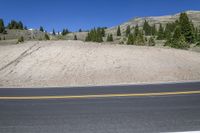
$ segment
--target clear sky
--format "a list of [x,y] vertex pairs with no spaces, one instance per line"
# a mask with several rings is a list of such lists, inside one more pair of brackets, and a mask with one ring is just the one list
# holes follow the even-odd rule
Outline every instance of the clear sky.
[[20,20],[26,25],[30,28],[38,28],[41,24],[47,31],[52,31],[53,27],[57,31],[65,27],[72,31],[76,31],[80,28],[85,29],[89,29],[94,27],[103,26],[111,27],[122,23],[126,21],[135,17],[151,16],[155,16],[172,14],[187,10],[200,10],[200,0],[0,0],[1,7],[0,18],[3,18],[6,24],[12,19]]

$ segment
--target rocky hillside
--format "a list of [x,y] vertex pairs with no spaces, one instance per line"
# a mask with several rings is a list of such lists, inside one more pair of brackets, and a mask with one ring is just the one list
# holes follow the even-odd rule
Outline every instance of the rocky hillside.
[[[124,23],[120,25],[122,31],[125,31],[127,26],[130,25],[132,27],[136,26],[138,24],[140,27],[143,26],[145,20],[149,22],[150,25],[156,24],[157,28],[161,23],[164,27],[167,23],[171,22],[175,22],[179,17],[180,13],[173,15],[159,16],[143,17],[139,18],[135,18]],[[194,24],[196,26],[200,26],[200,11],[186,11],[187,14],[190,19]],[[115,35],[117,31],[117,26],[115,26],[110,28],[105,32],[109,33],[113,33],[111,34]]]
[[36,39],[39,40],[44,38],[45,34],[46,33],[36,30],[27,30],[11,29],[6,29],[7,34],[0,34],[1,40],[4,40],[5,37],[5,40],[16,39],[17,39],[22,36],[23,36],[25,40],[32,40]]

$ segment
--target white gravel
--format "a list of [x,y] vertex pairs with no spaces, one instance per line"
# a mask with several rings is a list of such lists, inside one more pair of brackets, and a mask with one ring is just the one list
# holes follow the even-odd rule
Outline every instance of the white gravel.
[[26,87],[71,86],[103,85],[123,84],[146,83],[163,82],[200,80],[200,53],[183,50],[149,47],[145,47],[121,45],[114,45],[91,43],[86,43],[79,41],[45,41],[41,42],[29,42],[17,45],[4,45],[0,46],[0,87]]

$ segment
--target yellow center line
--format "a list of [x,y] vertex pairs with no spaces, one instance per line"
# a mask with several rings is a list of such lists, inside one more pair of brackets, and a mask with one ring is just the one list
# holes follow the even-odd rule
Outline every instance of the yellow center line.
[[165,92],[149,93],[135,93],[119,94],[105,94],[89,95],[72,95],[66,96],[68,95],[60,96],[10,96],[2,97],[1,95],[0,100],[34,100],[51,99],[80,99],[97,98],[104,98],[121,97],[136,97],[153,96],[157,96],[174,95],[178,95],[195,94],[200,94],[200,91],[183,91],[179,92]]

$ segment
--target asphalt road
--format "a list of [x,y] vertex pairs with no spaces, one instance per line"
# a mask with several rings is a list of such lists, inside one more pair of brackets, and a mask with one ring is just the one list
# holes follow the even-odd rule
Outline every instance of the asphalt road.
[[[200,131],[200,82],[194,82],[192,83],[158,84],[152,85],[136,85],[118,86],[96,87],[59,88],[0,88],[0,133],[80,133],[122,133],[145,132],[161,132]],[[84,97],[71,97],[73,96],[86,96]],[[132,94],[131,96],[127,94]]]

